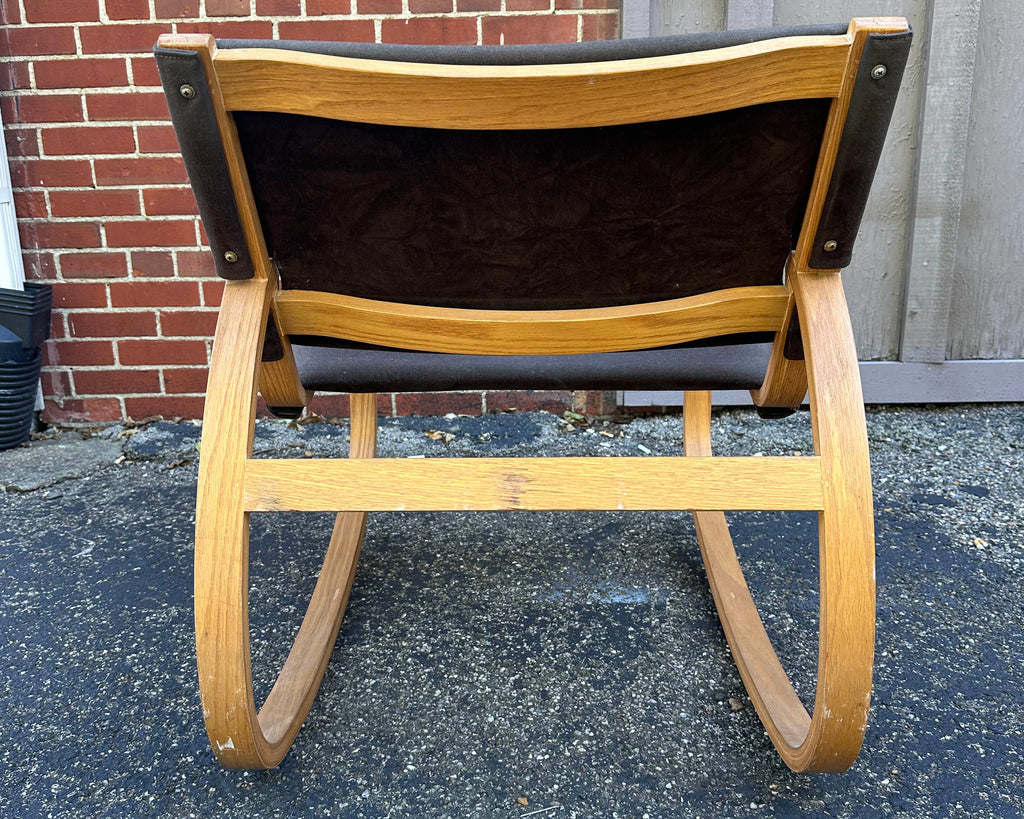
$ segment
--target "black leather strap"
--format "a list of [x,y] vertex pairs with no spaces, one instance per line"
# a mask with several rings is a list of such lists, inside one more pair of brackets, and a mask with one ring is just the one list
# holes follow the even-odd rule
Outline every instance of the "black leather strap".
[[864,48],[844,128],[809,263],[812,269],[838,269],[850,264],[854,243],[883,146],[908,56],[912,32],[896,34],[869,34]]
[[196,51],[158,48],[153,49],[182,155],[214,257],[217,273],[222,278],[236,280],[253,278],[254,271],[243,229],[239,219],[227,164],[201,58]]

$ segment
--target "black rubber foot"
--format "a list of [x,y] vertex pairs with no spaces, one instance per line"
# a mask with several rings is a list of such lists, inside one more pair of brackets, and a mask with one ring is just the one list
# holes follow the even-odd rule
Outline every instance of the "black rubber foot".
[[800,408],[776,407],[765,407],[755,406],[757,413],[761,418],[775,420],[788,417],[795,413]]
[[283,407],[269,406],[268,404],[267,408],[274,416],[285,419],[294,420],[298,419],[302,414],[304,407]]

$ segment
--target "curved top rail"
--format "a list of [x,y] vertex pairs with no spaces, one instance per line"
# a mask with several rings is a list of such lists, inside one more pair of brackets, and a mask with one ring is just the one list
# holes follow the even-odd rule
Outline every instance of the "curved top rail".
[[625,60],[549,65],[455,65],[397,62],[333,56],[273,48],[217,49],[212,59],[227,110],[270,111],[380,124],[455,129],[522,129],[592,127],[685,117],[763,103],[838,95],[852,42],[849,35],[786,37],[697,52]]

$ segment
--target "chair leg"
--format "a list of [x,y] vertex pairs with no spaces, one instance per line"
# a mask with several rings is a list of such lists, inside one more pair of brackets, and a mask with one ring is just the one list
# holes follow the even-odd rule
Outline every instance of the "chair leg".
[[[251,451],[260,348],[273,288],[264,279],[226,284],[212,357],[203,436],[197,504],[195,572],[196,642],[200,689],[206,726],[212,748],[222,765],[235,768],[263,768],[276,766],[286,754],[305,717],[321,681],[346,606],[364,532],[365,512],[342,512],[337,517],[320,576],[293,647],[262,710],[257,711],[252,685],[248,610],[249,517],[241,494],[245,465]],[[375,456],[376,426],[375,395],[353,395],[350,457],[362,458]]]
[[[263,766],[271,767],[279,763],[293,742],[315,697],[333,649],[352,587],[365,530],[366,512],[344,511],[337,514],[331,538],[319,577],[292,649],[259,715],[259,724],[268,745],[276,750]],[[351,433],[350,458],[373,458],[376,453],[376,394],[358,394],[351,397]]]
[[[796,771],[843,771],[853,764],[863,740],[870,697],[874,638],[874,543],[867,442],[856,355],[838,274],[802,274],[796,287],[807,355],[815,452],[822,459],[824,508],[819,514],[820,605],[818,678],[814,711],[809,717],[778,660],[747,587],[723,512],[694,512],[695,525],[712,592],[724,630],[750,698],[784,762]],[[686,455],[710,456],[710,392],[689,392],[683,405]]]

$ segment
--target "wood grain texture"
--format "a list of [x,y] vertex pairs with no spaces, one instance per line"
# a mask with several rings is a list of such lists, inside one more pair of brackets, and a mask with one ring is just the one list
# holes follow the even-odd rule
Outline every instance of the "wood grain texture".
[[[286,751],[291,744],[312,704],[329,661],[351,591],[365,530],[366,512],[342,511],[337,514],[324,562],[308,607],[290,653],[259,715],[260,727],[269,746]],[[363,393],[351,395],[351,440],[349,457],[355,459],[373,458],[376,454],[376,395]]]
[[[269,258],[263,233],[254,201],[234,122],[225,109],[220,83],[215,71],[213,61],[217,50],[215,40],[211,35],[197,34],[166,34],[159,38],[158,47],[197,51],[202,59],[215,114],[234,192],[236,206],[246,239],[256,278],[270,280],[276,285],[279,277]],[[302,387],[287,338],[281,338],[284,354],[279,361],[265,363],[259,374],[258,383],[267,405],[283,407],[301,407],[307,405],[312,398]]]
[[781,285],[730,289],[671,301],[593,309],[538,311],[480,310],[429,307],[383,302],[312,291],[282,291],[275,302],[285,333],[340,338],[398,348],[439,352],[509,355],[585,353],[643,349],[733,333],[775,331],[780,327],[789,299],[788,290]]
[[230,768],[265,764],[269,751],[259,729],[251,686],[248,613],[249,517],[242,505],[244,465],[251,453],[255,411],[257,361],[273,289],[267,278],[246,281],[226,283],[211,357],[210,378],[205,407],[196,514],[195,569],[195,623],[200,690],[210,743],[221,762]]
[[[862,741],[870,691],[874,620],[873,537],[866,435],[852,331],[838,273],[808,271],[800,263],[805,237],[789,265],[786,287],[741,288],[666,302],[588,310],[538,311],[455,310],[394,304],[306,291],[277,292],[277,277],[266,253],[233,126],[222,105],[222,138],[235,167],[236,197],[259,276],[247,282],[227,282],[212,358],[196,517],[196,627],[200,685],[208,734],[220,762],[231,767],[274,767],[286,754],[316,694],[351,587],[368,510],[457,510],[692,509],[720,615],[748,691],[783,759],[796,770],[843,770],[853,762]],[[288,355],[281,366],[261,367],[259,356],[268,313],[274,309],[284,333],[333,336],[406,349],[492,354],[549,354],[641,349],[730,333],[783,330],[795,303],[801,322],[816,455],[788,458],[716,458],[710,450],[710,398],[706,392],[686,396],[685,458],[375,459],[375,396],[352,396],[352,457],[343,461],[251,459],[257,381],[272,395],[304,400]],[[165,44],[195,48],[228,79],[225,94],[265,105],[295,104],[301,113],[397,117],[400,124],[496,128],[521,106],[545,109],[522,128],[603,123],[617,105],[614,123],[709,110],[726,84],[735,105],[764,101],[749,94],[800,94],[817,82],[815,93],[837,94],[802,235],[812,235],[827,186],[854,59],[848,57],[870,30],[890,30],[896,21],[853,21],[849,35],[744,46],[707,55],[632,61],[624,65],[494,68],[374,64],[274,51],[283,80],[272,79],[242,50],[221,60],[209,38],[170,38]],[[817,697],[809,717],[786,678],[747,590],[722,511],[737,509],[819,510],[820,630]],[[248,524],[251,511],[326,511],[339,511],[323,568],[295,644],[262,711],[254,701],[248,631]],[[793,397],[804,376],[776,359],[766,397]],[[784,70],[813,40],[820,49],[807,72]],[[549,106],[526,106],[539,92],[553,95]],[[665,91],[681,82],[696,84],[693,95]],[[513,101],[511,109],[489,98],[500,92]]]
[[246,464],[245,505],[248,511],[319,511],[348,508],[370,511],[503,510],[779,509],[804,510],[821,508],[820,470],[814,457],[728,458],[461,458],[383,459],[370,461],[304,460],[251,460]]
[[[927,50],[927,20],[936,1],[928,0],[774,0],[774,20],[776,25],[801,25],[846,19],[853,15],[895,15],[908,18],[914,29],[914,41],[870,197],[861,222],[852,263],[844,271],[844,284],[850,305],[861,360],[894,359],[899,351],[904,286],[911,239],[908,223],[915,210],[916,176],[920,155],[921,106],[926,93],[932,93],[921,70]],[[956,6],[960,0],[950,0]]]
[[213,62],[218,48],[211,34],[165,34],[160,36],[157,45],[162,48],[196,51],[201,57],[234,192],[236,205],[252,261],[256,278],[275,278],[276,274],[269,260],[263,235],[259,222],[245,166],[233,120],[225,108],[221,84]]
[[815,707],[806,741],[785,761],[798,770],[840,771],[849,767],[857,756],[865,731],[872,680],[875,615],[874,533],[870,468],[865,418],[857,364],[857,354],[840,275],[798,272],[791,278],[800,315],[807,366],[812,426],[816,453],[821,459],[825,506],[818,519],[820,588],[818,681]]
[[267,49],[233,49],[216,52],[215,63],[228,110],[273,111],[373,123],[458,129],[511,129],[566,128],[623,124],[697,115],[766,102],[832,96],[838,92],[850,46],[847,36],[783,38],[704,52],[632,60],[548,66],[462,66],[391,63]]
[[870,195],[862,218],[852,262],[844,271],[844,284],[859,354],[862,360],[894,359],[899,353],[907,269],[913,242],[912,225],[917,203],[917,171],[922,158],[920,151],[921,107],[930,86],[923,72],[924,57],[928,50],[923,21],[933,4],[931,0],[877,0],[860,8],[868,8],[870,13],[899,15],[913,22],[915,29],[909,57]]

